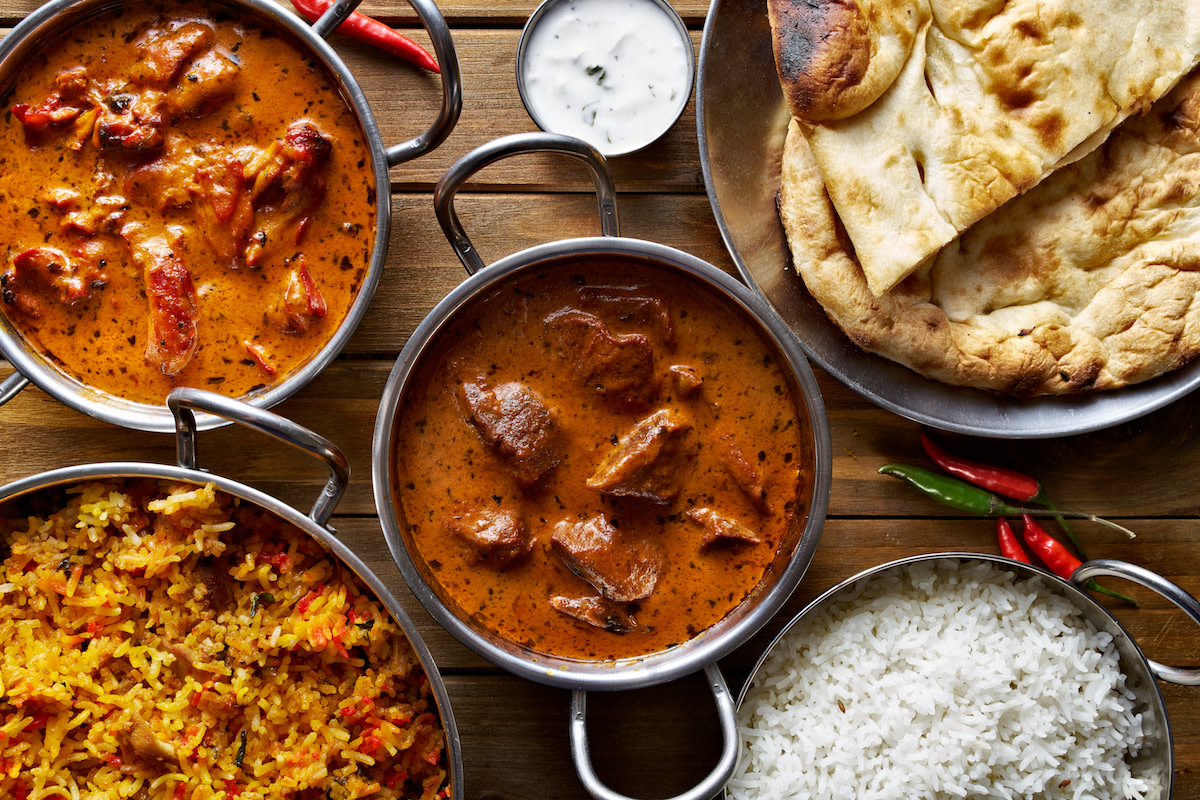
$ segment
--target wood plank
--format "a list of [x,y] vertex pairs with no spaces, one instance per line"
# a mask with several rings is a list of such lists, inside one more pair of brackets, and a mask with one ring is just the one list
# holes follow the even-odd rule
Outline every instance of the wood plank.
[[[541,0],[503,0],[485,4],[473,3],[468,0],[443,0],[436,5],[453,30],[458,26],[477,25],[521,27],[538,5]],[[363,0],[358,9],[406,33],[412,34],[412,27],[418,24],[418,17],[406,0]],[[698,28],[702,26],[710,5],[702,0],[672,0],[672,4],[689,27]],[[38,0],[6,0],[0,7],[0,23],[12,25],[45,3]],[[290,7],[289,3],[277,0],[282,5]]]

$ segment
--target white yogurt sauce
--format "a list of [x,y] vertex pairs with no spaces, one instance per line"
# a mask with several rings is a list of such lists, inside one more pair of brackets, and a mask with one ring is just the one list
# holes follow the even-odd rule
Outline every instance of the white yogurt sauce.
[[561,0],[548,6],[526,35],[523,64],[525,100],[533,117],[544,130],[579,137],[608,155],[630,152],[654,141],[673,124],[690,96],[690,65],[691,45],[666,11],[650,0]]

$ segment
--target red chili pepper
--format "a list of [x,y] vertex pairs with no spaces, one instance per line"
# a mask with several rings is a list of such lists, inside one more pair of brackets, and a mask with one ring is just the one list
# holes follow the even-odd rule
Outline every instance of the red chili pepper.
[[[372,45],[411,62],[435,73],[440,73],[440,68],[431,54],[415,42],[384,24],[355,10],[337,30],[365,43]],[[332,0],[292,0],[293,5],[309,20],[316,21],[332,4]]]
[[1023,539],[1034,554],[1057,576],[1068,579],[1082,563],[1078,558],[1040,526],[1032,516],[1026,514],[1022,516],[1023,522]]
[[922,446],[929,457],[945,471],[976,485],[1005,496],[1022,501],[1041,500],[1043,491],[1038,481],[1030,476],[1013,469],[973,461],[950,453],[933,441],[929,436],[922,432],[920,436]]
[[996,524],[997,538],[1001,554],[1008,558],[1025,563],[1031,563],[1030,559],[1018,540],[1008,520],[1003,517],[996,517]]
[[[1077,558],[1063,545],[1056,540],[1029,515],[1023,515],[1023,537],[1032,550],[1053,573],[1067,579],[1078,569],[1082,562]],[[1087,589],[1116,598],[1137,608],[1137,601],[1123,593],[1103,587],[1093,579],[1087,579],[1083,585]]]

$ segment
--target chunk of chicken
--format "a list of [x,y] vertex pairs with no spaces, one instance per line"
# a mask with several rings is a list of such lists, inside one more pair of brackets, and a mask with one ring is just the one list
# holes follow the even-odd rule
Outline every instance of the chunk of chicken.
[[592,626],[609,632],[623,634],[640,630],[628,604],[611,602],[601,597],[591,597],[571,598],[563,596],[552,596],[549,602],[552,608],[568,616]]
[[142,761],[155,764],[166,764],[177,761],[175,747],[158,738],[149,724],[135,712],[127,728],[118,734],[118,740],[125,752]]
[[620,536],[620,532],[601,514],[581,522],[562,521],[556,524],[551,537],[551,547],[571,571],[588,582],[606,599],[620,603],[628,603],[646,598],[652,594],[662,568],[662,558],[656,553],[643,553]]
[[578,309],[564,308],[549,315],[544,321],[556,334],[565,358],[570,361],[576,374],[594,387],[596,391],[621,407],[640,408],[650,403],[657,389],[653,349],[648,337],[638,333],[614,335],[603,320],[594,315]]
[[166,375],[175,375],[189,363],[198,346],[196,292],[190,271],[177,254],[176,235],[147,233],[138,226],[126,226],[123,232],[135,262],[142,269],[148,305],[148,337],[146,360]]
[[287,273],[286,284],[280,302],[274,313],[279,327],[286,331],[294,333],[303,333],[327,314],[327,303],[301,256]]
[[260,223],[246,251],[246,263],[257,265],[264,256],[264,252],[275,240],[299,244],[313,214],[324,199],[326,187],[326,170],[332,154],[333,142],[310,122],[301,121],[289,125],[282,139],[276,140],[246,164],[245,177],[251,182],[250,195]]
[[191,20],[171,29],[151,28],[135,43],[140,53],[140,58],[130,74],[133,82],[145,86],[164,89],[175,81],[183,67],[212,46],[215,39],[215,30],[205,22]]
[[445,522],[447,530],[464,542],[470,549],[473,562],[500,569],[526,558],[532,550],[533,541],[525,525],[516,512],[484,500],[457,502]]
[[604,458],[585,484],[591,489],[615,496],[637,497],[660,503],[669,503],[677,496],[689,461],[694,457],[694,447],[689,446],[688,435],[692,425],[682,413],[669,409],[662,409],[639,421],[617,443]]
[[520,486],[527,488],[538,483],[561,462],[563,456],[559,430],[553,413],[538,393],[520,382],[507,382],[490,389],[472,381],[459,386],[458,396],[469,420],[481,438],[507,467]]
[[194,172],[195,188],[191,190],[195,197],[197,219],[209,246],[222,264],[234,269],[242,265],[254,220],[254,212],[241,161],[233,154],[220,152],[211,154]]
[[15,104],[10,110],[22,124],[28,133],[41,133],[53,128],[75,120],[81,114],[93,106],[88,97],[90,79],[85,67],[76,67],[64,71],[56,76],[56,89],[34,108],[27,104]]
[[81,256],[73,259],[54,247],[34,247],[22,251],[13,257],[12,262],[0,277],[0,295],[10,310],[32,319],[41,318],[46,303],[72,304],[90,295],[92,291],[103,287],[108,282],[100,262],[93,262],[85,256],[90,252],[86,248],[79,251]]
[[98,114],[92,134],[92,144],[103,150],[118,150],[140,153],[152,151],[162,147],[165,140],[164,96],[162,92],[153,89],[123,91],[103,97],[97,107]]
[[165,97],[168,111],[172,118],[181,117],[201,118],[220,107],[234,95],[240,82],[241,66],[235,59],[222,50],[212,49],[197,58],[183,69],[177,80]]

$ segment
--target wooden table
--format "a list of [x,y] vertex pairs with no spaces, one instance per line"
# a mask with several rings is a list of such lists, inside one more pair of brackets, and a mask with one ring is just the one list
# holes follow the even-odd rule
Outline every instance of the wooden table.
[[[482,660],[443,631],[409,593],[385,548],[372,499],[370,448],[377,403],[396,356],[421,318],[466,275],[439,229],[431,202],[432,187],[450,165],[469,150],[500,135],[535,130],[516,93],[514,60],[520,29],[537,0],[445,0],[439,5],[453,32],[463,75],[464,107],[455,132],[433,153],[392,170],[393,224],[387,266],[371,309],[338,362],[276,411],[333,440],[349,456],[353,480],[332,521],[340,533],[387,582],[414,620],[445,678],[461,737],[467,799],[586,798],[571,765],[567,735],[569,692],[517,679]],[[959,451],[1023,468],[1039,477],[1059,504],[1120,520],[1139,534],[1131,542],[1100,528],[1084,527],[1091,555],[1135,561],[1200,596],[1200,474],[1200,403],[1197,397],[1111,430],[1067,439],[1004,441],[946,438]],[[832,432],[833,485],[827,522],[811,569],[783,612],[720,666],[735,692],[773,633],[817,594],[865,568],[912,554],[957,550],[996,553],[992,522],[951,513],[876,470],[887,460],[927,464],[919,448],[917,425],[872,405],[817,369]],[[678,794],[708,772],[720,748],[711,704],[699,675],[661,687],[594,697],[589,705],[593,751],[600,777],[620,792],[647,798]],[[589,174],[571,159],[524,156],[484,169],[459,196],[457,209],[487,263],[542,242],[599,234]],[[704,191],[691,104],[666,139],[637,155],[613,159],[623,235],[671,245],[734,273]],[[89,462],[127,460],[175,463],[171,436],[127,431],[83,416],[31,386],[0,410],[0,484],[57,467]],[[200,435],[201,464],[307,510],[325,477],[320,468],[293,451],[241,428],[227,427]],[[440,93],[435,79],[337,35],[333,41],[364,88],[388,144],[410,137],[430,124]],[[1106,601],[1150,657],[1173,665],[1200,667],[1198,631],[1175,608],[1147,591],[1122,586],[1142,602],[1138,610]],[[1200,799],[1200,689],[1163,684],[1176,750],[1176,797]],[[411,9],[401,0],[366,0],[361,9],[427,42]],[[698,49],[707,6],[702,0],[675,0]],[[10,27],[39,4],[34,0],[2,0],[0,26]]]

